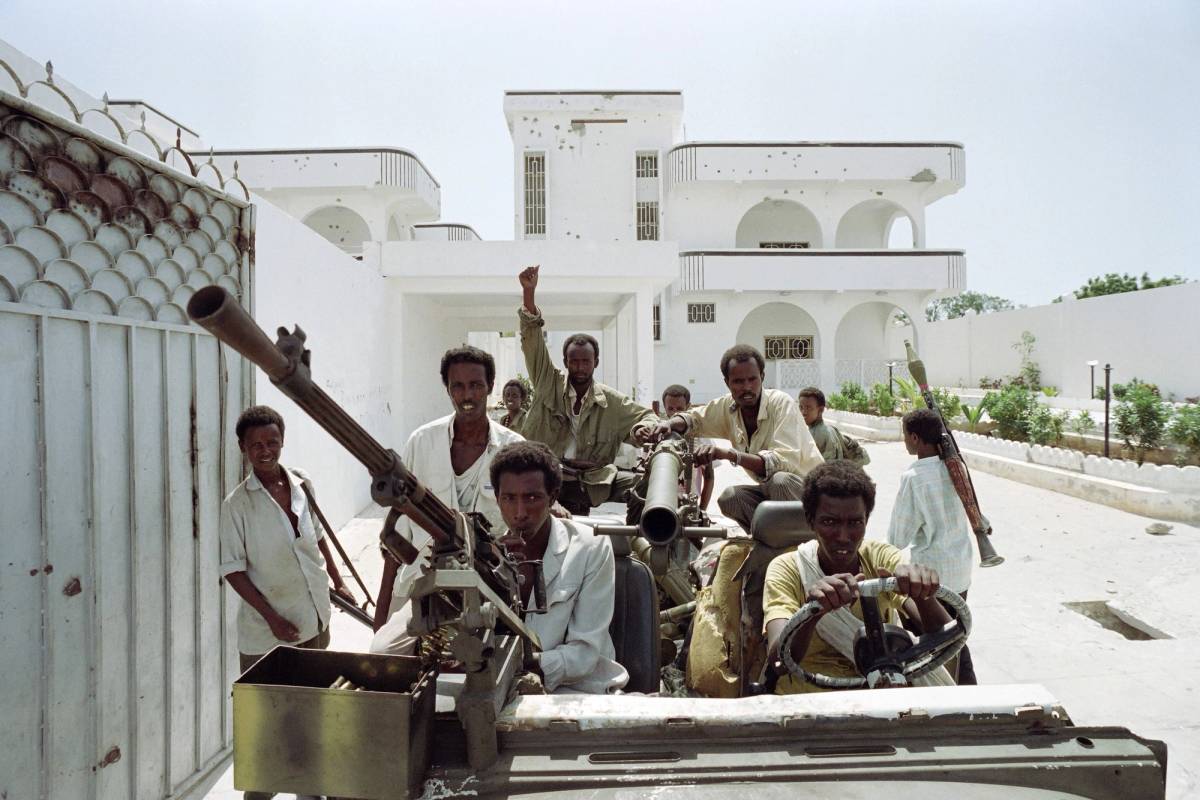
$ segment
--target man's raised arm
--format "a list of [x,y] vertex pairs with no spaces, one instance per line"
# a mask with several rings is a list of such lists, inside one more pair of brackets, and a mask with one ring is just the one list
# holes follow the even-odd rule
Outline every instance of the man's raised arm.
[[554,365],[543,335],[544,320],[536,303],[536,294],[540,265],[535,265],[523,269],[519,275],[523,298],[522,308],[518,311],[521,345],[530,381],[535,396],[548,397],[561,393],[562,389],[556,385],[560,374]]

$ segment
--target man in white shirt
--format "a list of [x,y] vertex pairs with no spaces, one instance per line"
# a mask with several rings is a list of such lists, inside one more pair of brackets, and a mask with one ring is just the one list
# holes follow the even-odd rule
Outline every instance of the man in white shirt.
[[[940,457],[938,447],[941,440],[942,421],[935,411],[928,409],[917,409],[905,415],[902,421],[906,449],[919,459],[902,473],[900,487],[888,530],[888,542],[900,549],[911,547],[911,561],[936,569],[942,585],[958,593],[965,601],[970,584],[974,554],[971,542],[972,531],[961,500]],[[961,684],[976,684],[969,651],[964,647],[958,658],[957,680]]]
[[535,574],[533,562],[541,561],[546,591],[545,613],[525,614],[525,623],[539,638],[542,649],[536,656],[544,687],[549,692],[608,693],[626,686],[629,675],[617,661],[609,630],[613,614],[615,583],[615,564],[611,541],[572,521],[551,517],[550,510],[557,498],[562,479],[560,463],[542,442],[524,442],[506,446],[491,460],[491,481],[508,530],[501,542],[521,566],[523,599],[528,607]]
[[[313,492],[309,479],[302,471],[283,468],[279,462],[284,440],[284,420],[275,410],[259,405],[242,412],[235,426],[240,448],[253,470],[227,497],[222,506],[219,531],[221,550],[220,574],[242,599],[238,612],[238,645],[241,671],[245,672],[262,656],[279,644],[322,650],[329,646],[330,601],[327,584],[331,579],[337,592],[354,604],[356,598],[344,586],[320,524],[315,519],[305,488]],[[246,792],[246,800],[258,800],[274,796],[268,793]]]
[[[495,365],[491,355],[477,348],[468,346],[449,350],[443,356],[440,369],[443,382],[455,413],[423,425],[411,434],[401,453],[402,461],[436,497],[449,506],[463,513],[478,512],[488,520],[496,537],[505,529],[488,468],[494,456],[505,444],[524,441],[522,436],[489,419],[487,401],[495,382]],[[410,653],[416,640],[406,632],[410,614],[408,600],[412,585],[430,558],[432,538],[402,516],[396,527],[421,553],[415,564],[402,566],[387,554],[375,620],[377,631],[371,646],[372,652],[396,654]]]

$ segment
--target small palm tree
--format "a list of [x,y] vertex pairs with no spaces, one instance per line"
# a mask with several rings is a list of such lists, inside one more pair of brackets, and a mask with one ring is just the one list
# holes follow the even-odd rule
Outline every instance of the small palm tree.
[[972,406],[963,405],[962,412],[967,422],[968,428],[971,433],[976,433],[977,428],[983,417],[985,410],[982,405]]

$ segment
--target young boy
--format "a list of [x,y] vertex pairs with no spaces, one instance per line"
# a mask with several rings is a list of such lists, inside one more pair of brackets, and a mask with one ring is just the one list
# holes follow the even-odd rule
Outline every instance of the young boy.
[[[664,418],[668,418],[687,410],[690,406],[690,391],[684,386],[675,384],[669,386],[664,390],[661,398]],[[700,508],[707,511],[714,485],[714,468],[710,462],[694,469],[693,488],[698,492]]]
[[[888,542],[900,549],[912,546],[912,561],[936,568],[943,585],[966,598],[970,583],[973,557],[970,526],[964,508],[938,452],[942,422],[936,412],[928,409],[917,409],[905,415],[902,424],[907,451],[919,459],[902,473],[900,488],[889,525]],[[959,657],[958,683],[976,684],[968,650],[964,647]]]
[[835,427],[826,423],[823,418],[823,413],[826,407],[826,399],[822,391],[815,387],[807,387],[800,391],[798,397],[799,410],[817,446],[826,462],[838,460],[849,460],[861,466],[869,465],[870,459],[863,447],[855,440],[843,434]]

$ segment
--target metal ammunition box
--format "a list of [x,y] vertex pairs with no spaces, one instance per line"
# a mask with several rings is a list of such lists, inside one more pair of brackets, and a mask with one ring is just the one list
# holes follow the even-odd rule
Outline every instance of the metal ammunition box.
[[[234,786],[243,791],[289,792],[377,800],[417,797],[429,763],[435,696],[435,675],[423,671],[417,658],[301,649],[278,646],[233,683]],[[341,676],[359,689],[328,688]]]

